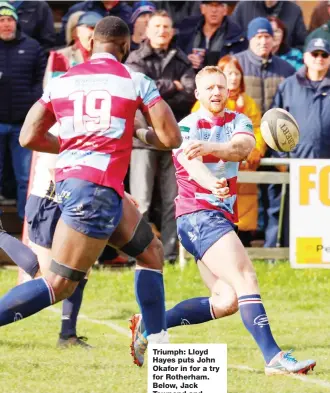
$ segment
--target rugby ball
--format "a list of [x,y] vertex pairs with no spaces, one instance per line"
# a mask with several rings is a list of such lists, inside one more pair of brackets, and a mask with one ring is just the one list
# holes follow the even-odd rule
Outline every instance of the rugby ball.
[[263,116],[261,120],[261,133],[264,140],[268,146],[274,150],[281,152],[290,152],[295,148],[299,141],[299,127],[296,121],[292,115],[284,109],[278,108],[272,108],[266,112]]

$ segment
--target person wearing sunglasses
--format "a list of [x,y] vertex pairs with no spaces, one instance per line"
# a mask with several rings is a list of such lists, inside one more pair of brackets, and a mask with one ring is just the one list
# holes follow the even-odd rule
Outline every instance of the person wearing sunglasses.
[[[304,52],[304,66],[295,73],[280,84],[274,98],[273,107],[283,108],[291,113],[298,123],[300,130],[300,142],[290,154],[290,158],[330,158],[330,46],[329,42],[321,38],[317,38],[310,41],[307,45]],[[280,197],[281,187],[278,187],[277,198],[272,199],[270,209],[272,212],[272,219],[278,221],[280,206]],[[287,211],[284,218],[283,246],[288,246],[289,242],[288,223],[289,212]],[[274,157],[282,157],[283,153],[272,152]],[[289,193],[286,193],[286,205],[288,208]],[[276,187],[274,184],[269,187]]]

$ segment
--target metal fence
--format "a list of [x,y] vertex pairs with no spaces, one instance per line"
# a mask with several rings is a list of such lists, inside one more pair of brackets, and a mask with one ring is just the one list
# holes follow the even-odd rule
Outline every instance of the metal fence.
[[[281,205],[279,223],[279,234],[280,236],[283,219],[284,203],[287,185],[290,181],[290,176],[289,172],[282,172],[260,171],[251,172],[247,171],[240,171],[238,175],[238,182],[241,183],[266,184],[282,184]],[[251,259],[289,259],[289,248],[280,247],[279,240],[276,248],[250,247],[246,248]],[[290,166],[290,159],[288,158],[281,159],[269,158],[263,158],[260,163],[260,167],[285,165]],[[179,259],[180,267],[183,268],[186,266],[188,258],[191,257],[186,251],[180,243],[179,252]]]

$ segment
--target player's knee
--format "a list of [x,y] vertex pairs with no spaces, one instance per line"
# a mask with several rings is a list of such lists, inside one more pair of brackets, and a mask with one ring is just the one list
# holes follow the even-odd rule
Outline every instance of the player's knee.
[[56,302],[67,298],[71,296],[80,281],[84,278],[86,273],[72,268],[68,266],[61,264],[54,260],[52,260],[47,277],[48,282],[51,286],[53,290]]
[[53,290],[55,298],[55,302],[58,302],[67,298],[71,296],[73,293],[79,282],[75,282],[67,279],[56,274],[51,274],[47,276],[47,282],[49,283]]
[[137,262],[137,264],[141,266],[151,268],[149,269],[161,270],[163,269],[164,257],[164,253],[163,246],[160,240],[154,235],[153,239],[148,246],[144,253],[139,256]]
[[238,310],[238,300],[236,295],[234,291],[229,294],[223,295],[213,293],[211,299],[212,310],[215,318],[219,318],[232,315],[236,313]]

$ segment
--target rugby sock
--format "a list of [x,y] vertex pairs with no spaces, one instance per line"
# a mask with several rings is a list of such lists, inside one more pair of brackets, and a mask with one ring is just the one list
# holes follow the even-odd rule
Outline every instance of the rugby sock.
[[137,269],[135,272],[135,295],[140,308],[146,331],[148,335],[159,333],[166,330],[165,303],[163,276],[161,272],[157,270],[147,269]]
[[0,246],[7,255],[11,258],[14,263],[28,274],[33,278],[39,269],[39,265],[37,256],[30,248],[14,237],[10,235],[6,232],[0,231]]
[[72,295],[68,298],[63,301],[62,312],[62,323],[60,336],[63,338],[67,338],[71,336],[76,336],[76,331],[77,319],[78,315],[82,302],[84,289],[86,285],[88,280],[84,278],[79,283]]
[[5,294],[0,300],[0,326],[6,325],[27,317],[36,313],[49,306],[55,302],[55,296],[52,288],[45,279],[41,277],[24,283],[15,287]]
[[203,323],[211,320],[215,319],[213,315],[211,303],[209,298],[205,297],[198,297],[186,300],[179,303],[171,309],[166,312],[166,318],[167,328],[183,325],[191,325]]
[[260,296],[257,293],[252,295],[242,296],[238,298],[238,302],[241,316],[243,322],[248,331],[251,333],[263,354],[266,363],[268,364],[273,357],[278,354],[281,350],[276,343],[273,337],[269,324],[267,315]]

